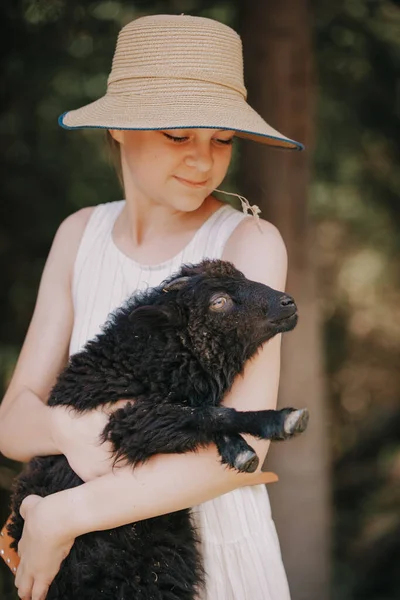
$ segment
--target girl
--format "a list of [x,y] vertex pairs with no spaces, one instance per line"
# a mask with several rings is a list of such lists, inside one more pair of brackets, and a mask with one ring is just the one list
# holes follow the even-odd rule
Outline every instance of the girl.
[[[123,467],[111,471],[108,445],[98,445],[98,436],[107,419],[107,408],[76,417],[60,407],[50,411],[46,405],[47,394],[68,358],[98,332],[110,312],[136,290],[158,284],[183,263],[196,263],[206,257],[227,259],[248,277],[283,291],[287,270],[285,246],[278,231],[270,223],[241,214],[212,196],[227,174],[235,134],[278,147],[301,149],[301,145],[272,129],[245,101],[240,37],[232,29],[212,20],[198,17],[157,15],[138,19],[121,29],[105,96],[90,105],[61,115],[60,123],[64,128],[99,127],[108,130],[120,153],[125,200],[83,209],[67,218],[58,230],[46,264],[32,321],[12,381],[0,409],[0,451],[17,460],[26,461],[35,455],[63,453],[84,482],[80,487],[46,497],[29,496],[20,508],[25,521],[24,534],[19,546],[20,563],[15,580],[20,599],[42,600],[76,536],[191,507],[200,531],[207,583],[202,600],[288,600],[289,593],[265,486],[257,485],[273,480],[267,473],[239,474],[221,466],[214,446],[190,455],[160,455],[133,471]],[[227,396],[224,404],[243,410],[275,409],[279,377],[280,337],[265,345]],[[250,439],[263,463],[269,443]]]

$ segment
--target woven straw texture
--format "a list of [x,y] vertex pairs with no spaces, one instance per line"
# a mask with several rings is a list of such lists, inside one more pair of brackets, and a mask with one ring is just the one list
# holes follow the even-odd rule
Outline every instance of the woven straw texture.
[[64,113],[59,120],[60,125],[68,129],[87,127],[118,129],[172,129],[205,128],[235,130],[238,135],[278,147],[302,150],[302,145],[284,136],[270,126],[247,103],[243,75],[243,60],[241,39],[236,32],[229,27],[211,19],[190,16],[156,15],[136,19],[124,27],[119,33],[106,93],[102,98],[81,108]]

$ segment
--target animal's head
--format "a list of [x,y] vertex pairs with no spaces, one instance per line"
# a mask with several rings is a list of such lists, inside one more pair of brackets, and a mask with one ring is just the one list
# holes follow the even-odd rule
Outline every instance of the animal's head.
[[292,297],[260,283],[250,281],[230,263],[217,260],[207,260],[197,265],[182,267],[179,273],[172,277],[159,287],[151,297],[151,303],[137,308],[131,313],[131,320],[144,326],[148,325],[173,332],[181,341],[199,360],[205,367],[212,368],[228,360],[239,366],[252,356],[262,344],[277,334],[293,329],[297,322],[297,309]]

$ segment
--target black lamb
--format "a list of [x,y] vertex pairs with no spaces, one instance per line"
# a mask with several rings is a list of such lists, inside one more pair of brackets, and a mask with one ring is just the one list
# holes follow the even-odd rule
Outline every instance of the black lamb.
[[[124,459],[133,467],[158,453],[184,453],[215,442],[223,464],[241,471],[254,471],[259,463],[256,454],[240,434],[244,433],[264,439],[279,440],[288,438],[306,428],[309,412],[290,408],[277,411],[240,412],[221,405],[221,401],[246,363],[264,343],[278,333],[293,329],[297,321],[296,305],[290,296],[249,280],[229,262],[207,260],[198,265],[182,267],[179,273],[160,286],[134,296],[111,316],[102,333],[87,343],[83,350],[72,356],[68,365],[60,375],[49,399],[49,406],[66,405],[81,413],[122,398],[133,400],[113,413],[103,433],[102,440],[111,440],[115,453],[115,460]],[[46,600],[193,600],[205,580],[195,532],[187,509],[178,512],[105,531],[94,532],[78,537],[48,591]],[[12,502],[13,519],[9,529],[16,548],[22,533],[23,521],[19,514],[20,503],[29,494],[48,495],[83,483],[62,455],[33,458],[16,481]]]

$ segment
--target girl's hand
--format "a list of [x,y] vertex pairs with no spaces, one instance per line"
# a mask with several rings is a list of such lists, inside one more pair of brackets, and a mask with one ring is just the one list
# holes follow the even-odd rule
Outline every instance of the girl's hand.
[[24,499],[21,505],[20,512],[25,521],[22,537],[18,545],[18,554],[21,560],[16,573],[15,584],[18,589],[18,596],[23,600],[45,600],[50,585],[59,570],[61,563],[69,553],[74,542],[73,538],[65,537],[65,533],[61,534],[57,526],[57,515],[52,516],[45,499],[35,495],[30,495]]
[[267,472],[259,471],[252,474],[246,474],[244,482],[243,487],[257,485],[274,483],[279,480],[278,476],[272,472]]
[[116,403],[101,407],[82,414],[74,411],[67,407],[61,406],[49,407],[50,412],[52,435],[55,445],[61,453],[65,455],[73,471],[85,482],[108,473],[112,471],[112,447],[110,442],[100,443],[100,435],[107,423],[110,414],[125,404],[127,400],[122,400]]

